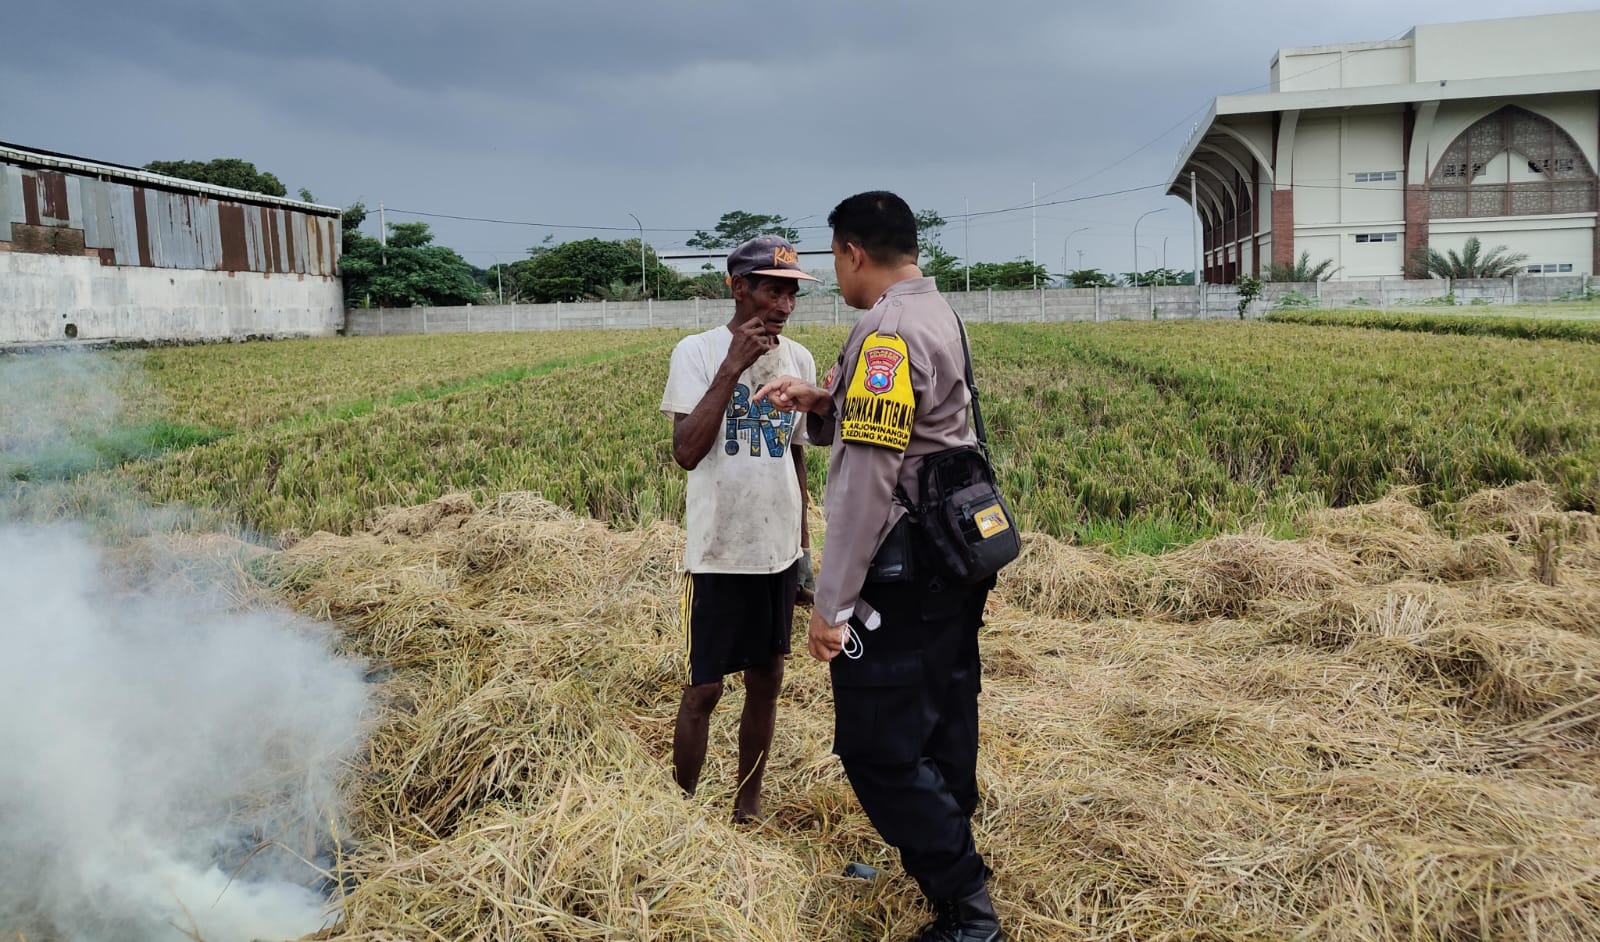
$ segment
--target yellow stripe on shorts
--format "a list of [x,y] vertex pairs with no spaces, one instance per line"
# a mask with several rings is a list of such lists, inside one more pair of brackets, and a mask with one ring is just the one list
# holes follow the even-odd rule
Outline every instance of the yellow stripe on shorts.
[[684,684],[692,684],[692,664],[691,660],[692,642],[692,633],[691,629],[693,598],[693,585],[692,574],[686,571],[683,575],[683,584],[680,600],[680,617],[684,640],[683,651],[683,662]]

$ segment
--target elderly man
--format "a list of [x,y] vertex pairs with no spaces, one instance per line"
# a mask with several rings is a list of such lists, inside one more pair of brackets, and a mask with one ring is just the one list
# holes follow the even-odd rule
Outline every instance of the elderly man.
[[743,822],[762,819],[761,785],[770,747],[797,597],[809,601],[812,578],[806,523],[806,472],[801,445],[805,431],[794,417],[752,397],[762,384],[784,374],[816,377],[813,357],[803,346],[781,335],[794,306],[800,282],[816,280],[799,268],[797,250],[784,239],[766,234],[741,245],[729,255],[727,269],[735,304],[728,324],[684,339],[675,347],[661,410],[673,419],[673,459],[688,472],[686,508],[687,543],[683,603],[686,679],[675,726],[673,755],[676,781],[689,795],[695,793],[707,750],[709,719],[722,694],[724,675],[744,671],[745,699],[739,730],[738,786],[733,819]]

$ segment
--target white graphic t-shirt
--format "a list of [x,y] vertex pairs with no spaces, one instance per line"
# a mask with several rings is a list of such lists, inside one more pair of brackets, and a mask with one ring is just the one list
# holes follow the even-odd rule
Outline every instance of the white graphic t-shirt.
[[[814,357],[801,345],[780,335],[778,345],[742,373],[724,412],[723,427],[706,456],[688,473],[686,505],[687,545],[685,567],[690,572],[760,574],[782,572],[800,557],[801,494],[789,445],[804,442],[805,421],[797,421],[796,414],[777,412],[767,400],[752,404],[750,399],[766,382],[786,374],[815,382]],[[704,396],[731,346],[733,335],[727,325],[681,339],[673,351],[668,381],[660,408],[668,416],[691,413]]]

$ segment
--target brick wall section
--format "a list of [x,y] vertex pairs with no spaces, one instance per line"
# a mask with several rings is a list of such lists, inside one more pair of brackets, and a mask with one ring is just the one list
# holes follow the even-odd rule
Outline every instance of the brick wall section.
[[1414,252],[1427,245],[1429,240],[1430,208],[1430,197],[1427,185],[1408,183],[1405,188],[1404,207],[1404,248],[1407,277],[1412,277],[1410,269],[1410,260]]
[[1294,264],[1294,219],[1293,190],[1274,188],[1272,192],[1272,264],[1290,265]]

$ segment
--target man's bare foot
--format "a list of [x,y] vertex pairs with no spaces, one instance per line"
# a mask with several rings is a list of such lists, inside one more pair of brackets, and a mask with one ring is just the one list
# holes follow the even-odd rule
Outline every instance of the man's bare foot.
[[732,816],[733,824],[740,825],[758,826],[767,822],[767,817],[764,813],[759,803],[754,803],[753,807],[748,807],[736,804]]

